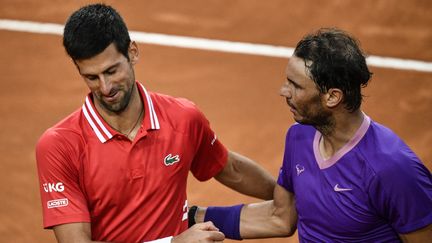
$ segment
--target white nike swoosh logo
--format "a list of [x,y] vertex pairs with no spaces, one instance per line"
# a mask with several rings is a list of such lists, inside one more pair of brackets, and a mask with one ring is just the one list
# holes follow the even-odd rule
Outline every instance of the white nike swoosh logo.
[[341,188],[340,189],[339,184],[336,184],[334,187],[334,191],[339,192],[346,191],[350,191],[353,189],[349,188]]

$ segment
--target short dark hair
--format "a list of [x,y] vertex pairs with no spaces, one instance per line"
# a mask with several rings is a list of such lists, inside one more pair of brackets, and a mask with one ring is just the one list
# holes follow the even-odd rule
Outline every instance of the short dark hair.
[[67,21],[64,29],[63,44],[69,56],[74,60],[80,60],[90,58],[100,53],[113,43],[119,52],[129,59],[128,54],[128,49],[131,42],[127,27],[119,13],[110,6],[102,4],[91,4],[83,7],[73,13]]
[[297,45],[294,52],[294,56],[298,57],[304,60],[305,64],[309,71],[311,78],[315,83],[322,94],[331,88],[339,88],[344,94],[344,98],[343,102],[346,108],[351,112],[360,108],[362,100],[361,88],[366,86],[372,75],[367,66],[366,61],[366,56],[360,48],[359,42],[353,37],[344,31],[334,28],[322,28],[315,32],[304,37]]

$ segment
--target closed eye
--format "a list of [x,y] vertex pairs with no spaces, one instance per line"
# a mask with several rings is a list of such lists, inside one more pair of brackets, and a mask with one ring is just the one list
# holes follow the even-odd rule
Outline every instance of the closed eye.
[[288,78],[287,77],[287,82],[291,85],[292,85],[297,89],[302,89],[302,87],[292,80]]
[[116,73],[116,69],[114,68],[115,69],[110,69],[105,72],[106,74],[111,75],[115,74]]
[[85,78],[89,80],[93,81],[98,79],[98,76],[94,75],[85,75]]

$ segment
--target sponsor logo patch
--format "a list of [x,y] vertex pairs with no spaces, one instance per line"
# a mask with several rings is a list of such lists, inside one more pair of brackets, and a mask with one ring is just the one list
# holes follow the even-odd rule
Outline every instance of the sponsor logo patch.
[[47,207],[50,208],[56,208],[61,207],[68,206],[68,199],[66,198],[61,199],[51,200],[47,202]]
[[64,191],[64,187],[63,183],[59,182],[57,183],[44,183],[43,186],[45,192],[60,192]]
[[334,191],[339,192],[350,191],[353,189],[349,188],[343,188],[339,187],[339,184],[336,184],[334,187]]
[[306,171],[305,170],[304,166],[300,165],[301,164],[296,164],[296,168],[297,176],[299,176],[302,172]]

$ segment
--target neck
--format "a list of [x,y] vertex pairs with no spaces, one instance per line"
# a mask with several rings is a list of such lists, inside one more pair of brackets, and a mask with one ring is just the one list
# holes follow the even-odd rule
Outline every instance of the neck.
[[322,126],[317,126],[316,128],[322,135],[320,143],[320,151],[324,158],[328,158],[335,154],[337,151],[350,141],[360,127],[364,119],[364,115],[360,109],[351,113],[347,111],[332,115],[331,124],[326,125]]

